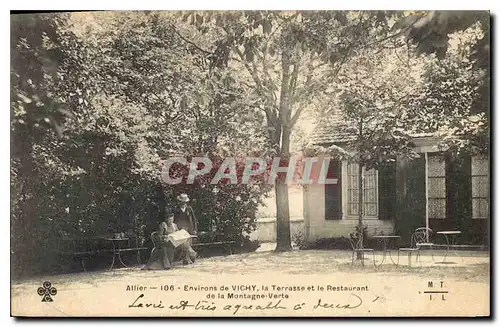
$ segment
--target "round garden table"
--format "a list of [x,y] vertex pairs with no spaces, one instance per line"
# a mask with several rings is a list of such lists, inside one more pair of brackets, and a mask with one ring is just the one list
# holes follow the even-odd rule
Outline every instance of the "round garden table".
[[108,241],[112,243],[113,249],[113,257],[112,262],[108,270],[108,271],[113,269],[116,259],[117,257],[119,261],[124,267],[128,268],[128,267],[123,261],[121,256],[121,252],[120,243],[123,242],[129,242],[129,238],[104,238],[105,241]]
[[397,265],[396,264],[392,258],[389,246],[388,247],[390,240],[395,240],[400,238],[400,236],[394,235],[377,235],[372,237],[376,239],[383,245],[383,255],[382,260],[378,266],[382,265],[388,253],[389,257],[393,263],[393,264]]
[[461,231],[440,231],[435,234],[438,234],[442,235],[445,237],[447,249],[443,260],[443,261],[439,263],[446,263],[444,264],[451,263],[455,263],[450,261],[446,261],[446,259],[448,255],[450,247],[454,246],[455,245],[456,239],[461,233]]

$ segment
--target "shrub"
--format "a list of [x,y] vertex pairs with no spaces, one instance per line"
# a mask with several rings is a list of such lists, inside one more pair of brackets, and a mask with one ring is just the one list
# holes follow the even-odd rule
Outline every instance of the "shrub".
[[300,248],[303,249],[338,249],[343,250],[350,249],[350,245],[348,239],[344,237],[332,237],[328,238],[321,238],[315,241],[306,243]]
[[304,247],[306,244],[304,235],[302,231],[300,230],[298,231],[292,235],[292,241],[295,245],[297,247],[300,249],[304,248]]
[[[249,234],[256,229],[256,214],[259,206],[263,204],[263,198],[267,195],[271,188],[263,176],[252,177],[249,184],[242,184],[241,179],[245,163],[243,159],[236,162],[238,184],[229,183],[229,179],[222,179],[216,184],[211,183],[223,159],[214,155],[210,159],[213,164],[212,170],[205,175],[197,176],[191,184],[183,182],[176,185],[164,185],[167,206],[175,206],[177,194],[185,193],[189,196],[199,224],[198,228],[200,231],[215,232],[221,240],[241,242],[245,239],[249,239]],[[184,182],[187,177],[189,167],[182,165],[172,165],[169,173],[171,177],[182,177]]]

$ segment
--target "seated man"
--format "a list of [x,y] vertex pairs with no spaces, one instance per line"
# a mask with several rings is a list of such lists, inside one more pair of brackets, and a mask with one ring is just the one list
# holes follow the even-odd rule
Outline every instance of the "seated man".
[[[190,200],[187,194],[183,193],[177,196],[178,205],[174,209],[174,222],[178,225],[179,229],[184,229],[192,235],[197,235],[197,229],[198,223],[192,207],[187,204]],[[189,257],[192,262],[196,258],[197,254],[192,248],[192,242],[191,238],[188,242]]]

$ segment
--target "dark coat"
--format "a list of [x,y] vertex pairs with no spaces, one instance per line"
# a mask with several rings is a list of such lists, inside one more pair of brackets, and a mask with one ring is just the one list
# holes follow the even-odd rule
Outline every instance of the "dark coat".
[[191,234],[196,234],[198,230],[198,223],[194,211],[191,206],[187,205],[185,210],[183,213],[178,205],[173,211],[174,215],[174,221],[180,229],[185,229]]

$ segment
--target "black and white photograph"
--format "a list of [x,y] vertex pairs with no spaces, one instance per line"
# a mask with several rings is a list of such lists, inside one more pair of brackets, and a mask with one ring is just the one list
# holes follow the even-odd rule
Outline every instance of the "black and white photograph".
[[490,127],[491,13],[487,10],[288,10],[88,10],[90,11],[10,12],[10,315],[16,317],[491,317],[491,156]]

